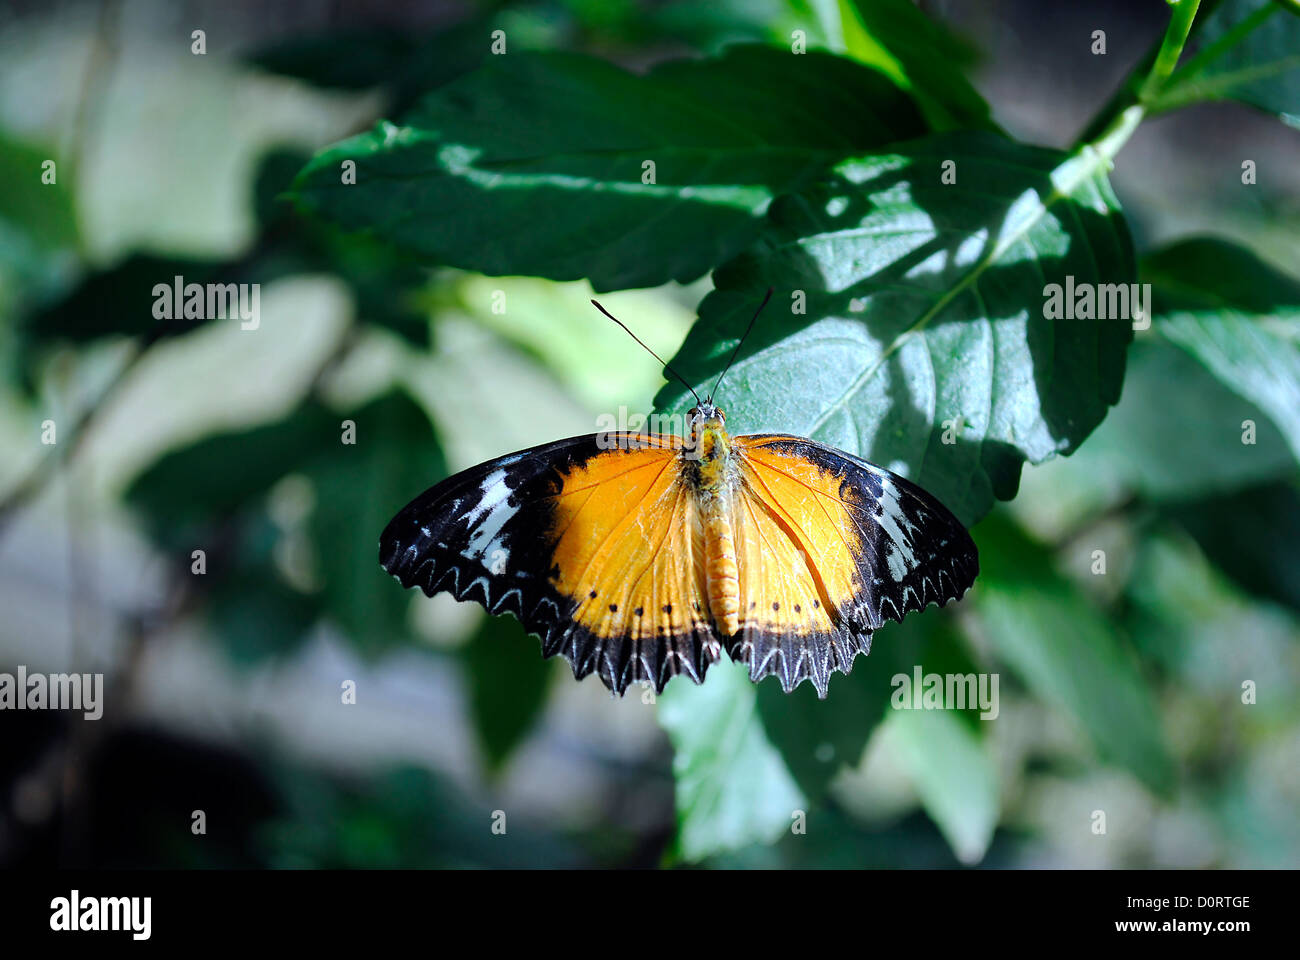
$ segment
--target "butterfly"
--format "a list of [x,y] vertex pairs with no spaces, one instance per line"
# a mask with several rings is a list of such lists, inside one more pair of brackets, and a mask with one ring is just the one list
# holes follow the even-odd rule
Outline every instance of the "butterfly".
[[[723,652],[746,667],[753,682],[775,674],[786,693],[807,679],[825,699],[832,672],[849,673],[857,655],[869,653],[872,633],[888,620],[963,596],[978,574],[977,550],[965,527],[933,495],[887,469],[811,439],[785,434],[728,435],[724,411],[712,402],[727,368],[705,400],[697,399],[686,418],[686,434],[617,432],[572,437],[496,458],[445,479],[413,500],[395,516],[380,536],[380,563],[404,587],[479,601],[491,614],[512,613],[540,640],[543,657],[563,656],[578,680],[594,672],[620,696],[632,684],[651,684],[659,693],[673,676],[684,675],[699,684]],[[593,300],[594,305],[641,343],[630,330]]]

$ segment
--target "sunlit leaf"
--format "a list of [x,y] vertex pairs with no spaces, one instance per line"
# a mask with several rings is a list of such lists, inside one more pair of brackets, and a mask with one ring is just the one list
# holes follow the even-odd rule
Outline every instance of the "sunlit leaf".
[[776,749],[770,744],[757,717],[757,689],[741,666],[723,661],[711,667],[703,686],[674,682],[658,699],[659,720],[673,742],[678,822],[678,852],[683,859],[692,861],[757,842],[771,842],[793,826],[795,813],[807,805]]
[[[1119,396],[1132,323],[1126,319],[1049,319],[1044,315],[1048,284],[1130,284],[1136,277],[1131,243],[1097,156],[1074,157],[1018,145],[987,134],[944,134],[837,166],[834,177],[774,204],[762,236],[749,250],[718,270],[697,322],[672,364],[704,394],[710,390],[768,286],[775,288],[773,302],[744,343],[718,397],[736,433],[780,431],[813,437],[903,473],[934,494],[968,525],[1016,491],[1023,461],[1036,462],[1076,449]],[[683,412],[690,397],[670,382],[656,398],[660,410]],[[941,179],[948,160],[957,182],[946,185]]]
[[[299,206],[352,230],[365,230],[435,261],[495,275],[524,274],[564,280],[588,277],[598,291],[695,279],[751,241],[773,196],[797,187],[840,157],[922,132],[921,119],[909,100],[880,73],[819,52],[800,55],[765,47],[737,47],[718,60],[667,62],[641,77],[590,56],[527,54],[500,57],[427,97],[397,124],[388,123],[320,152],[294,185]],[[356,183],[343,183],[344,162],[356,163]],[[492,119],[509,114],[510,124]]]

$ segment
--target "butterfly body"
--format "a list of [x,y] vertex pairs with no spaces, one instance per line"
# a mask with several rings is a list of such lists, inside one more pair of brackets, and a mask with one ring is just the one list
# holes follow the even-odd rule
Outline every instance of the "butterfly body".
[[688,465],[684,475],[693,478],[704,534],[706,584],[710,611],[719,632],[728,637],[739,631],[739,578],[731,516],[731,489],[739,473],[733,460],[723,412],[712,405],[694,408],[688,416],[691,428],[690,441],[678,455],[695,464],[693,471]]
[[724,652],[748,666],[752,680],[775,674],[786,691],[809,679],[824,698],[832,672],[848,673],[856,656],[869,652],[871,633],[889,619],[962,596],[979,571],[975,548],[963,526],[937,500],[900,476],[807,438],[776,434],[729,436],[722,410],[703,402],[688,414],[689,436],[613,433],[568,439],[503,457],[449,478],[414,500],[393,519],[380,538],[380,561],[404,585],[479,601],[492,613],[513,612],[542,642],[543,656],[564,656],[578,678],[595,671],[616,693],[637,682],[661,688],[676,674],[699,681]]

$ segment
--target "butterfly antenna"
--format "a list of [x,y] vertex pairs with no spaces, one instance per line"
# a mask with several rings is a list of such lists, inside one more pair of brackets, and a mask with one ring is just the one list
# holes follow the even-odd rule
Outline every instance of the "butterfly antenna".
[[769,287],[762,302],[756,310],[743,335],[738,341],[726,366],[709,395],[709,403],[716,394],[723,378],[734,362],[741,346],[752,330],[759,315],[769,302],[773,294],[773,288]]
[[610,313],[597,300],[593,299],[589,301],[603,314],[619,326],[663,366],[664,370],[670,373],[680,381],[692,394],[698,405],[701,401],[694,388],[664,360],[633,333],[629,328]]

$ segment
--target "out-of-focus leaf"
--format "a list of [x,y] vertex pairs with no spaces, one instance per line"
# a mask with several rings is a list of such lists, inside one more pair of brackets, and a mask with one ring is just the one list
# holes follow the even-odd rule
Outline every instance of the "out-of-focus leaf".
[[55,160],[53,151],[11,139],[0,132],[0,182],[6,185],[0,192],[0,366],[12,373],[13,379],[31,390],[33,386],[24,356],[26,339],[14,321],[39,304],[60,295],[74,277],[78,236],[75,209],[69,185],[70,168],[54,169],[55,183],[42,183],[45,162]]
[[255,66],[273,73],[293,77],[321,87],[348,90],[384,88],[389,95],[388,108],[395,117],[405,113],[421,96],[442,86],[477,67],[491,55],[494,29],[506,30],[508,54],[515,54],[538,45],[537,31],[507,14],[494,17],[477,17],[427,35],[398,27],[345,28],[297,38],[260,50],[249,59]]
[[1190,533],[1210,560],[1239,586],[1250,594],[1272,600],[1300,613],[1300,496],[1293,483],[1276,483],[1169,508],[1170,515]]
[[[447,475],[446,465],[426,414],[406,394],[394,391],[341,418],[336,418],[325,452],[303,471],[314,484],[316,505],[309,522],[324,585],[323,602],[326,609],[362,653],[374,655],[409,638],[407,619],[411,597],[382,570],[377,559],[378,537],[392,516],[412,498]],[[342,444],[341,419],[355,424],[355,444]]]
[[1003,516],[994,514],[974,531],[981,558],[981,575],[973,597],[980,620],[996,652],[1040,698],[1069,714],[1093,743],[1103,759],[1124,767],[1155,791],[1169,792],[1176,772],[1164,742],[1158,714],[1133,656],[1115,635],[1109,620],[1053,569],[1052,555],[1025,535]]
[[767,737],[778,750],[800,788],[811,801],[822,798],[832,777],[844,766],[858,763],[874,730],[889,711],[890,700],[896,688],[892,679],[900,673],[911,677],[918,666],[926,673],[967,673],[975,670],[954,636],[952,617],[935,610],[925,615],[913,615],[902,623],[890,623],[873,635],[871,656],[856,661],[851,675],[832,678],[832,691],[826,700],[819,700],[810,686],[785,694],[774,681],[758,685],[758,712]]
[[796,810],[806,810],[806,802],[776,749],[768,740],[757,712],[757,689],[741,666],[725,661],[712,666],[703,685],[674,682],[658,700],[659,718],[673,745],[678,823],[678,854],[691,862],[728,850],[735,850],[755,842],[770,843],[792,827]]
[[[385,575],[376,558],[378,537],[390,517],[411,498],[447,474],[441,450],[423,411],[404,394],[394,391],[355,411],[337,413],[309,403],[277,423],[207,438],[166,455],[134,481],[126,493],[127,501],[142,511],[156,539],[171,551],[187,553],[196,546],[205,547],[229,525],[245,521],[277,481],[289,474],[303,473],[313,484],[315,506],[307,524],[323,589],[316,602],[364,653],[373,654],[410,637],[406,619],[410,598]],[[277,606],[277,623],[299,615],[270,585],[260,600]],[[266,567],[260,561],[245,572],[227,572],[226,576],[260,576]],[[354,425],[355,443],[343,443],[347,421]]]
[[[940,25],[928,17],[910,0],[838,0],[836,5],[847,51],[858,60],[883,71],[914,96],[934,130],[991,127],[989,106],[959,70],[963,49]],[[829,3],[813,1],[816,7],[830,7]]]
[[53,152],[35,145],[16,141],[0,133],[0,179],[6,186],[0,193],[0,263],[10,259],[7,248],[15,239],[13,234],[21,233],[36,251],[48,253],[76,247],[78,235],[74,205],[68,185],[71,168],[54,167],[55,183],[43,183],[44,163],[57,160]]
[[417,292],[426,284],[426,271],[408,256],[371,237],[345,236],[333,226],[298,221],[278,198],[307,157],[292,151],[276,150],[266,156],[253,185],[253,200],[262,232],[251,250],[230,259],[206,259],[136,253],[111,266],[87,274],[75,286],[27,313],[21,321],[23,364],[30,365],[34,351],[51,342],[85,343],[111,336],[157,337],[181,335],[217,318],[206,314],[200,318],[157,319],[154,315],[155,285],[163,284],[174,290],[177,276],[187,288],[190,284],[264,284],[284,276],[308,273],[334,273],[348,286],[355,300],[358,320],[389,328],[419,349],[430,346],[430,323],[427,309],[419,303]]
[[1300,5],[1293,0],[1223,0],[1193,36],[1196,52],[1174,76],[1158,104],[1165,109],[1196,102],[1235,99],[1272,114],[1290,126],[1300,129]]
[[1281,273],[1238,245],[1209,238],[1182,241],[1143,259],[1143,278],[1153,283],[1154,329],[1204,364],[1219,381],[1268,413],[1300,460],[1300,281]]
[[143,336],[151,334],[181,335],[216,318],[186,318],[180,315],[181,304],[175,305],[174,319],[158,319],[154,317],[155,285],[162,284],[174,291],[176,276],[183,277],[183,284],[227,283],[227,262],[210,259],[175,257],[136,253],[103,270],[90,273],[64,297],[29,317],[24,326],[26,338],[34,343],[57,341],[85,343],[109,336]]
[[549,681],[553,674],[550,663],[538,656],[535,640],[529,637],[515,618],[505,615],[486,618],[461,652],[468,681],[471,714],[488,768],[494,771],[500,768],[534,725],[545,704]]
[[266,659],[286,655],[297,649],[320,616],[320,598],[301,591],[288,584],[274,564],[273,551],[280,534],[264,514],[250,520],[239,532],[239,540],[228,558],[220,551],[208,558],[209,564],[205,575],[213,582],[207,597],[208,623],[225,645],[232,661],[237,665],[258,663]]
[[124,494],[128,503],[142,512],[155,537],[176,549],[192,541],[197,531],[209,525],[220,523],[255,504],[281,477],[298,470],[338,438],[340,417],[314,404],[299,408],[286,418],[270,424],[204,438],[187,447],[167,453],[133,481]]
[[[1090,511],[1112,506],[1134,495],[1167,502],[1210,497],[1292,475],[1296,464],[1282,434],[1258,408],[1224,386],[1188,354],[1157,339],[1144,339],[1131,346],[1122,402],[1070,460],[1045,464],[1035,481],[1051,491],[1052,513],[1067,515],[1052,526],[1068,526],[1083,519]],[[1243,423],[1255,423],[1255,444],[1243,444]]]
[[[1136,278],[1131,242],[1098,158],[1086,153],[1072,158],[979,133],[937,135],[884,154],[841,163],[832,178],[774,204],[762,236],[749,250],[715,272],[715,290],[701,303],[700,318],[671,364],[702,393],[709,392],[769,285],[776,295],[741,348],[718,398],[737,433],[780,431],[812,437],[896,470],[927,488],[969,525],[1017,489],[1022,464],[1073,451],[1119,398],[1131,321],[1045,318],[1046,284],[1129,283]],[[661,411],[684,411],[690,402],[680,386],[669,383],[655,399]],[[955,162],[956,184],[941,183],[945,161]]]
[[[494,275],[524,274],[566,280],[588,277],[598,291],[692,280],[740,249],[755,235],[772,196],[796,188],[840,157],[922,132],[922,122],[911,101],[878,72],[818,52],[801,56],[765,47],[737,47],[718,60],[668,62],[639,77],[594,58],[562,54],[501,56],[423,100],[399,125],[388,123],[321,151],[294,184],[299,206],[352,230],[362,230],[443,263]],[[356,162],[356,184],[341,183],[342,163]],[[492,119],[509,113],[510,125]]]
[[287,868],[386,869],[501,867],[530,868],[576,866],[579,852],[569,842],[512,812],[507,822],[508,842],[492,832],[491,811],[457,790],[454,785],[422,768],[400,767],[354,780],[323,776],[308,770],[283,770],[278,777],[286,808],[279,818],[266,823],[260,832],[261,850],[269,866]]
[[978,730],[974,730],[951,710],[895,710],[887,720],[925,810],[944,835],[959,860],[969,864],[980,862],[988,849],[1000,814],[1000,789],[996,765]]
[[974,60],[974,51],[907,0],[727,0],[702,4],[691,0],[682,0],[648,9],[642,28],[654,35],[680,42],[684,40],[713,53],[735,43],[760,41],[791,49],[798,40],[808,49],[824,49],[849,56],[888,75],[900,88],[911,93],[934,129],[991,127],[988,105],[963,76],[961,68]]

